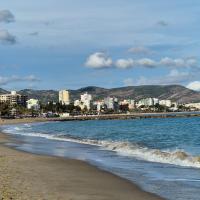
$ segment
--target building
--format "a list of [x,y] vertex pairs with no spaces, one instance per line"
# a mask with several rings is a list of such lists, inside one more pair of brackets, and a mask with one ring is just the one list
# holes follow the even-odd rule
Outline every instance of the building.
[[39,100],[35,99],[29,99],[27,102],[27,109],[31,109],[36,111],[40,110]]
[[159,104],[167,107],[171,107],[172,105],[172,101],[170,100],[161,100],[160,99]]
[[70,96],[69,91],[65,90],[61,90],[60,92],[59,90],[59,102],[63,105],[69,105],[70,103]]
[[92,101],[92,95],[87,93],[87,92],[81,95],[81,100],[82,102],[87,101]]
[[101,111],[104,107],[104,101],[97,101],[93,102],[93,105],[96,106],[96,110],[99,112],[101,112]]
[[83,103],[84,107],[86,107],[89,111],[91,107],[92,96],[93,95],[89,94],[86,92],[85,94],[81,95],[81,102]]
[[76,106],[80,107],[81,110],[84,110],[85,106],[82,101],[81,103],[81,100],[75,100],[74,102],[74,106]]
[[26,107],[26,103],[28,98],[26,95],[17,94],[17,92],[15,91],[11,91],[11,93],[10,94],[6,94],[0,95],[0,103],[7,103],[12,106],[15,105],[19,105],[25,107]]
[[138,103],[137,105],[138,107],[143,106],[153,106],[154,104],[154,99],[152,98],[148,98],[144,99],[141,99]]
[[59,116],[62,118],[70,117],[70,113],[61,113]]
[[124,100],[119,102],[120,105],[128,105],[129,110],[131,110],[135,109],[135,100],[131,99],[124,99]]
[[195,111],[195,109],[200,110],[200,103],[187,103],[189,104],[185,104],[185,107],[192,109],[190,110],[194,109]]
[[159,99],[157,98],[153,98],[154,105],[160,104],[159,103]]
[[118,99],[116,98],[108,97],[104,99],[104,102],[107,108],[108,109],[113,110],[117,110],[119,108]]

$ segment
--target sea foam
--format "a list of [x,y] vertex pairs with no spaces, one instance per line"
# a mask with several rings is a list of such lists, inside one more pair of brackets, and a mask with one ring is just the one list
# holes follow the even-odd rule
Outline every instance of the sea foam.
[[[185,167],[200,168],[200,156],[194,156],[182,150],[176,149],[178,150],[166,150],[152,149],[129,142],[123,141],[116,141],[100,140],[84,139],[76,138],[72,136],[67,136],[64,134],[57,134],[53,135],[53,134],[42,133],[32,132],[28,132],[28,128],[25,132],[25,126],[27,128],[26,124],[24,127],[11,127],[13,126],[8,127],[3,130],[6,133],[26,136],[46,138],[47,139],[60,141],[73,142],[82,144],[93,145],[98,146],[106,150],[113,151],[123,156],[131,156],[138,159],[147,161],[160,163],[169,164]],[[29,130],[32,126],[28,126]]]

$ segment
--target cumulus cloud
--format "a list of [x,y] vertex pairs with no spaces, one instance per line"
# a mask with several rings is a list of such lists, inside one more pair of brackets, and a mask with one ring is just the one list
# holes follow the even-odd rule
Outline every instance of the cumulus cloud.
[[7,30],[0,30],[0,41],[4,44],[15,44],[16,42],[16,37],[8,32]]
[[192,81],[194,82],[190,82],[186,87],[192,90],[199,91],[200,91],[200,81]]
[[8,10],[0,10],[0,22],[10,23],[15,21],[15,18],[13,14]]
[[[159,59],[159,60],[146,57],[137,59],[129,58],[122,58],[114,60],[105,53],[101,52],[97,52],[92,54],[86,59],[85,66],[95,69],[99,69],[103,68],[107,69],[108,68],[115,68],[119,69],[124,70],[135,68],[141,68],[139,67],[151,69],[154,68],[167,68],[173,71],[170,71],[174,73],[176,72],[172,70],[178,69],[180,71],[188,70],[192,72],[193,71],[194,72],[195,70],[199,72],[198,62],[197,58],[193,57],[178,58],[164,57]],[[184,77],[182,76],[186,74],[181,74],[180,79]],[[172,83],[175,80],[171,80]]]
[[124,69],[136,67],[140,67],[143,66],[141,67],[153,68],[157,66],[158,64],[157,62],[151,59],[147,58],[143,58],[143,59],[136,60],[130,59],[120,59],[116,61],[115,65],[117,68]]
[[21,82],[39,82],[40,80],[36,77],[34,75],[24,76],[26,77],[21,77],[13,75],[14,76],[8,77],[6,77],[0,76],[0,85],[3,86],[1,85],[6,85],[10,83]]
[[160,65],[169,66],[184,67],[191,67],[196,65],[197,64],[197,60],[195,58],[191,58],[181,59],[183,58],[174,59],[166,57],[162,59],[161,58]]
[[132,59],[118,59],[115,64],[116,67],[121,69],[125,69],[133,67],[135,64],[134,60]]
[[197,60],[193,58],[184,59],[180,58],[178,59],[174,59],[166,57],[167,58],[163,58],[159,61],[154,60],[149,58],[144,58],[136,60],[130,59],[120,59],[116,61],[115,66],[116,67],[122,69],[124,69],[136,67],[144,67],[148,68],[163,67],[181,68],[188,67],[192,67],[197,66]]
[[109,58],[107,54],[101,52],[97,52],[89,56],[85,64],[87,67],[99,69],[97,68],[104,68],[111,67],[113,63],[112,59],[110,57]]
[[147,58],[142,58],[144,59],[141,59],[137,61],[137,65],[142,66],[149,68],[151,68],[156,67],[158,63],[155,61],[151,59]]
[[106,54],[101,52],[97,52],[93,54],[92,54],[88,57],[86,63],[84,64],[88,67],[96,69],[103,68],[113,67],[121,69],[127,69],[137,67],[154,68],[159,67],[178,68],[197,67],[198,62],[196,58],[188,57],[190,58],[175,58],[175,59],[167,57],[162,58],[159,60],[155,60],[147,57],[138,59],[126,58],[116,59],[118,60],[114,61]]

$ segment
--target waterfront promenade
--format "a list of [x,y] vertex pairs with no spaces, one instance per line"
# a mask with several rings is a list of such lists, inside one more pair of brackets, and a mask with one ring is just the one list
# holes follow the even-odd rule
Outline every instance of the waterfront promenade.
[[171,113],[140,113],[122,114],[110,114],[92,115],[88,115],[82,116],[84,115],[76,116],[71,116],[63,118],[54,118],[48,120],[52,121],[65,121],[84,120],[111,120],[118,119],[122,120],[131,119],[136,119],[155,118],[170,118],[189,117],[200,117],[200,112],[175,112]]
[[1,125],[6,124],[24,123],[43,122],[63,121],[77,121],[96,120],[118,120],[137,119],[162,118],[174,118],[193,117],[200,117],[200,112],[175,112],[171,113],[168,112],[164,113],[141,113],[121,114],[111,114],[91,115],[82,115],[65,117],[61,118],[62,117],[46,118],[39,117],[33,118],[13,119],[0,119]]

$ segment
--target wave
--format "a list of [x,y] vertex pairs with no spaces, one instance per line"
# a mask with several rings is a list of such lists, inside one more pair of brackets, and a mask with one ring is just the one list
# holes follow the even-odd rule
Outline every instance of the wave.
[[[93,145],[98,146],[104,149],[116,152],[121,155],[124,156],[131,156],[141,160],[145,160],[146,161],[159,163],[170,164],[185,167],[200,168],[200,156],[194,156],[188,153],[183,150],[173,150],[175,151],[165,150],[165,151],[157,149],[152,149],[128,142],[120,141],[97,140],[87,139],[76,138],[70,135],[62,134],[57,134],[55,135],[51,134],[31,132],[26,132],[30,129],[26,129],[26,125],[23,127],[11,127],[4,129],[5,134],[6,133],[26,136],[46,138],[47,139],[61,141],[73,142],[81,144]],[[30,128],[29,125],[28,128]]]

